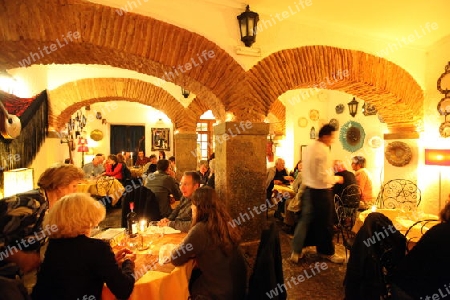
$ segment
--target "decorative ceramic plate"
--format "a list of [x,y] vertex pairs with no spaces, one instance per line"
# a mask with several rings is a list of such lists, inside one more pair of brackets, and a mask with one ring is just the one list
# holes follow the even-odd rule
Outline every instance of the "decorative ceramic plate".
[[336,119],[334,118],[330,120],[329,123],[331,125],[337,130],[339,130],[339,121]]
[[339,114],[343,113],[343,112],[345,108],[343,104],[340,104],[336,106],[335,109],[336,113]]
[[365,137],[365,133],[363,128],[360,123],[353,121],[349,121],[343,125],[340,130],[340,136],[339,138],[342,144],[344,149],[350,152],[354,152],[358,150],[363,147]]
[[412,157],[412,153],[410,148],[407,144],[403,142],[395,141],[396,142],[389,143],[385,151],[385,156],[389,163],[394,166],[401,167],[406,165],[410,162]]
[[445,138],[450,137],[450,122],[444,122],[443,124],[442,122],[439,128],[440,135]]
[[437,106],[437,109],[441,116],[442,115],[446,115],[450,114],[450,98],[446,97],[441,99]]
[[308,120],[304,117],[302,117],[298,119],[298,125],[299,127],[303,127],[303,128],[307,126],[308,122]]
[[91,130],[90,137],[91,139],[95,141],[99,141],[103,139],[103,132],[101,130],[97,129],[96,129],[92,131]]
[[377,113],[376,107],[372,105],[366,102],[365,102],[362,109],[365,116],[374,115]]
[[383,141],[381,137],[377,135],[371,136],[373,137],[368,138],[368,143],[369,147],[374,148],[379,148],[383,143]]
[[314,109],[312,110],[310,110],[309,116],[312,121],[317,121],[319,118],[319,111]]

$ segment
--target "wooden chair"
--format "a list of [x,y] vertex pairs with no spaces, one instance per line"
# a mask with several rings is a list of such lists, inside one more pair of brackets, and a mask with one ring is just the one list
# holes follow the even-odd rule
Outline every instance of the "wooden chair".
[[399,208],[407,210],[413,210],[414,208],[419,206],[421,199],[421,192],[415,183],[409,180],[405,179],[393,179],[384,184],[381,189],[378,195],[376,202],[379,208],[385,208],[392,209]]

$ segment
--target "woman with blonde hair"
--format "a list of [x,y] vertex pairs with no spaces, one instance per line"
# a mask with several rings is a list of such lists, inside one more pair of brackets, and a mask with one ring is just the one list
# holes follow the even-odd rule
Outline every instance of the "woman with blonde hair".
[[61,198],[48,213],[44,219],[43,226],[50,229],[50,238],[44,261],[38,273],[37,283],[32,292],[32,299],[82,299],[84,295],[92,296],[96,299],[100,299],[104,282],[116,297],[125,299],[129,297],[134,287],[134,255],[126,255],[131,253],[128,249],[124,249],[115,254],[108,243],[101,240],[90,238],[91,229],[104,219],[106,213],[104,206],[87,194],[81,193],[74,193]]
[[198,268],[193,271],[190,282],[190,294],[192,299],[211,299],[226,300],[231,299],[238,300],[244,298],[246,285],[246,265],[239,246],[240,238],[240,231],[224,206],[223,201],[219,201],[215,190],[206,186],[196,190],[192,197],[192,227],[183,242],[177,248],[172,251],[172,263],[177,266],[185,263],[193,257]]

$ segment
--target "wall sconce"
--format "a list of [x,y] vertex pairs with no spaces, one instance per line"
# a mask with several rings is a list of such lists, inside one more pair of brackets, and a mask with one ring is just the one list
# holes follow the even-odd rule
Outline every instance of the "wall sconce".
[[4,193],[3,197],[7,197],[12,196],[18,193],[21,193],[29,191],[33,189],[33,169],[29,168],[20,168],[4,172],[4,182],[3,180],[4,188]]
[[182,87],[181,88],[181,92],[184,98],[188,98],[190,94],[190,91]]
[[89,151],[89,148],[85,145],[87,145],[87,140],[84,138],[80,137],[78,140],[78,144],[79,146],[77,151],[82,153],[82,162],[81,167],[85,166],[84,165],[84,154]]
[[[425,165],[449,166],[450,166],[450,150],[448,149],[425,149]],[[439,168],[439,211],[441,208],[441,168]]]
[[358,103],[359,105],[358,100],[357,102],[354,96],[351,102],[350,100],[349,104],[348,102],[349,114],[353,117],[355,117],[356,113],[357,115]]
[[242,13],[238,16],[237,17],[239,25],[241,37],[241,41],[246,45],[244,46],[249,47],[254,43],[256,39],[257,29],[257,23],[259,20],[259,15],[256,13],[249,10],[249,5],[248,6],[247,4],[246,11]]

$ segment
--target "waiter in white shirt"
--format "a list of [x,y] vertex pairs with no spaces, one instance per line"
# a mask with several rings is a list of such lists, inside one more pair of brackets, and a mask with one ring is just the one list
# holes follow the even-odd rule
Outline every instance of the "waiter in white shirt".
[[319,132],[319,138],[306,148],[303,159],[302,181],[306,186],[302,199],[302,208],[300,218],[295,230],[292,244],[293,250],[290,260],[296,263],[303,257],[302,249],[303,249],[308,232],[313,237],[318,255],[335,263],[343,263],[344,259],[336,255],[333,240],[333,228],[332,213],[334,208],[332,191],[331,189],[334,184],[343,182],[342,176],[334,176],[334,172],[330,152],[330,147],[335,138],[335,127],[328,124],[322,127]]

